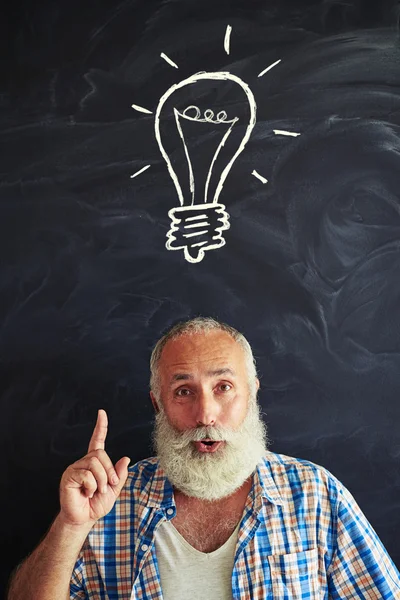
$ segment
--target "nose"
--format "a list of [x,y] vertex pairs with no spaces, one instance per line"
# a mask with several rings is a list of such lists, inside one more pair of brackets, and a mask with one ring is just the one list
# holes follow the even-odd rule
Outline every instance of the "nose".
[[215,425],[218,418],[219,410],[219,406],[213,395],[212,391],[201,390],[198,392],[198,396],[196,404],[196,413],[195,417],[197,426],[210,426]]

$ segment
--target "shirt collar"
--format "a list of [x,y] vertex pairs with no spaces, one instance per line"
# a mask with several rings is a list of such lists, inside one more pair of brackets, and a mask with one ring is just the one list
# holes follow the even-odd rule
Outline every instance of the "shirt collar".
[[147,507],[160,508],[166,509],[170,507],[175,507],[173,490],[173,486],[167,478],[157,459],[156,460],[154,473],[153,475],[146,484],[140,497],[141,502],[145,504]]
[[285,503],[276,484],[271,472],[270,463],[271,458],[273,455],[271,452],[267,452],[264,458],[259,461],[255,470],[253,487],[255,500],[259,497],[265,499],[274,505],[281,506]]

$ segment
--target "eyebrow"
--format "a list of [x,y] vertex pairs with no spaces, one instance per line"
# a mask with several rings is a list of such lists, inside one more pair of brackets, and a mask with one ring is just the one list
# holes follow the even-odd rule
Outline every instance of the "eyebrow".
[[[205,374],[209,377],[219,376],[228,374],[234,377],[236,373],[231,369],[227,367],[222,369],[210,370]],[[171,384],[177,381],[184,381],[193,380],[194,376],[189,373],[178,373],[173,375],[170,381]]]
[[207,375],[211,377],[214,376],[218,376],[228,374],[232,376],[235,376],[235,372],[230,368],[226,367],[226,368],[217,369],[217,370],[208,371],[207,374]]

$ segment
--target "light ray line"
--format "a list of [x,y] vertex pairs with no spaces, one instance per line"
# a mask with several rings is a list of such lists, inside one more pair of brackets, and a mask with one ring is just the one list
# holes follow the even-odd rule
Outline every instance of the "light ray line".
[[178,69],[178,65],[163,52],[160,55],[165,61],[173,67]]
[[145,171],[149,168],[150,168],[151,165],[148,165],[144,167],[129,177],[132,178],[133,178],[139,175]]
[[282,59],[279,59],[261,72],[259,73],[258,77],[261,77],[273,68],[280,63]]
[[232,30],[232,26],[228,25],[226,30],[224,42],[224,48],[227,54],[229,55],[230,53],[230,38]]
[[273,130],[276,136],[277,135],[281,135],[286,136],[297,137],[301,135],[300,133],[291,132],[283,130]]
[[152,114],[152,111],[149,110],[145,108],[135,104],[131,104],[132,108],[140,112],[142,112],[148,114]]
[[262,176],[255,170],[253,170],[252,175],[258,179],[264,184],[268,183],[268,179],[267,179]]

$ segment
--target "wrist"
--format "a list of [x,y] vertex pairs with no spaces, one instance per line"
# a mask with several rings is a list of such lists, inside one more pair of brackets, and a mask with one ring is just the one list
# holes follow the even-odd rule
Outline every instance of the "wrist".
[[51,528],[54,532],[62,535],[87,538],[86,537],[92,528],[96,521],[89,521],[85,523],[81,524],[73,523],[67,520],[64,515],[60,511],[54,520]]

